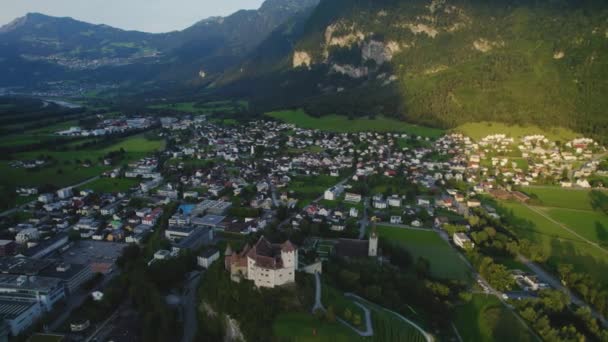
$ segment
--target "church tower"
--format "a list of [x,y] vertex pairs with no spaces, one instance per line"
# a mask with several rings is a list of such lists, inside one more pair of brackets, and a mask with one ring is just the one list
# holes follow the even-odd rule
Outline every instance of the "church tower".
[[372,231],[369,238],[368,249],[368,256],[371,257],[377,257],[378,251],[378,236],[375,222],[374,222],[372,227]]

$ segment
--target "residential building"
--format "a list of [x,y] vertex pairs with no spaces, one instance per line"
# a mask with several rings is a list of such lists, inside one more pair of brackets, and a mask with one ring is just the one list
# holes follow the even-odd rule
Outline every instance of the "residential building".
[[475,245],[465,233],[454,233],[453,238],[454,243],[458,246],[463,249],[470,249],[474,248]]
[[202,252],[197,258],[197,264],[201,267],[205,268],[206,269],[210,267],[212,263],[219,259],[220,255],[219,250],[216,248],[212,247]]

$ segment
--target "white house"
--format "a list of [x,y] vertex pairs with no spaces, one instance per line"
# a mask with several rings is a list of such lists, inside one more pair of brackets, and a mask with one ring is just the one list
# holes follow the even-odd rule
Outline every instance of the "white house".
[[354,203],[358,203],[360,202],[362,198],[360,194],[358,194],[347,192],[345,195],[345,201],[348,202]]
[[454,243],[458,246],[463,249],[470,249],[474,248],[474,244],[466,234],[462,233],[454,233],[453,238]]
[[341,186],[336,186],[326,190],[324,194],[324,199],[327,200],[335,200],[341,195],[344,190],[345,189]]
[[390,223],[393,224],[401,224],[402,222],[402,217],[400,216],[391,216],[390,219]]

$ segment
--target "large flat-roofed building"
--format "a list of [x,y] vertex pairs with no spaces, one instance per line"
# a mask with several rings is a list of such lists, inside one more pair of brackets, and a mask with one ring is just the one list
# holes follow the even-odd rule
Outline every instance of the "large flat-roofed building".
[[194,226],[206,228],[211,228],[217,230],[222,230],[225,228],[225,224],[222,223],[225,219],[225,216],[215,215],[207,215],[201,218],[197,217],[192,219],[191,221]]
[[195,228],[189,236],[185,237],[174,243],[172,247],[172,251],[178,253],[183,250],[195,250],[206,244],[212,243],[214,236],[213,229],[207,228]]
[[46,240],[39,241],[37,245],[33,247],[29,248],[20,254],[21,256],[34,258],[39,259],[44,258],[48,256],[69,243],[69,238],[67,233],[60,233]]
[[178,241],[189,236],[194,233],[196,229],[200,229],[193,226],[174,226],[167,228],[165,231],[165,236],[168,240],[173,241]]
[[0,276],[0,300],[4,300],[22,302],[39,302],[45,311],[50,311],[57,302],[65,297],[65,287],[60,279],[36,276],[10,275],[4,274]]
[[94,274],[89,264],[73,264],[61,263],[55,265],[52,267],[48,267],[41,272],[40,273],[41,276],[59,279],[63,282],[68,294],[73,293],[84,283],[92,278]]
[[8,325],[11,335],[16,336],[28,329],[31,325],[37,321],[42,314],[43,311],[39,302],[24,302],[16,301],[0,300],[0,321],[5,321]]
[[197,205],[192,211],[192,215],[210,214],[213,215],[224,215],[233,204],[230,202],[210,200],[205,200]]

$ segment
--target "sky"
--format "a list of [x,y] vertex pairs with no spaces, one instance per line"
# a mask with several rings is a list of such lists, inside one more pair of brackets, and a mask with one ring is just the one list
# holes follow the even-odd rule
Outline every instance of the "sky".
[[213,16],[225,16],[235,12],[240,9],[257,9],[264,0],[0,0],[0,26],[8,23],[14,19],[30,12],[37,12],[52,16],[69,17],[79,20],[96,24],[105,24],[123,29],[157,33],[183,29],[200,20]]

